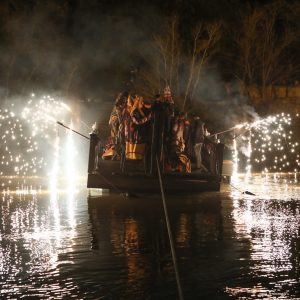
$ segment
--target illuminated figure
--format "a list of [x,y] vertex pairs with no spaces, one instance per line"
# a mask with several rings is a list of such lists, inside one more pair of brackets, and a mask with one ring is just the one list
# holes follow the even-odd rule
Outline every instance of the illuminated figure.
[[127,91],[124,92],[119,94],[115,102],[115,104],[111,113],[109,121],[109,124],[111,128],[111,136],[115,143],[119,142],[118,141],[119,136],[120,132],[120,126],[122,126],[122,113],[126,104],[127,100],[127,99],[129,95]]
[[196,168],[201,170],[208,171],[206,167],[205,166],[204,167],[202,154],[205,137],[206,135],[207,137],[208,133],[205,127],[205,123],[201,120],[199,116],[196,116],[193,123],[191,131],[191,142],[193,146],[195,156],[196,164]]
[[123,110],[127,103],[127,99],[129,95],[127,91],[123,91],[125,92],[119,94],[116,100],[109,119],[109,124],[111,131],[110,137],[102,155],[102,159],[119,159],[121,150],[119,146],[122,144],[123,138]]
[[185,117],[184,112],[179,112],[175,117],[172,123],[171,134],[171,140],[170,149],[167,154],[170,165],[171,171],[175,171],[191,173],[191,164],[190,159],[186,156],[185,152],[186,148],[184,137],[185,130],[187,125],[189,124]]
[[144,157],[149,136],[150,124],[149,122],[152,116],[151,111],[151,105],[145,104],[143,97],[136,95],[134,98],[128,97],[127,106],[124,110],[124,125],[125,147],[125,153],[126,159],[130,159],[134,160],[143,159]]

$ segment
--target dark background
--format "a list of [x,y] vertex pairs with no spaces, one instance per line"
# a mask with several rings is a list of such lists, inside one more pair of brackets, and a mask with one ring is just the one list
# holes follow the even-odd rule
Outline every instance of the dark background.
[[35,91],[60,92],[64,95],[87,100],[104,99],[111,98],[124,87],[124,83],[130,79],[130,70],[135,69],[142,70],[145,63],[144,52],[149,48],[149,41],[155,34],[159,34],[162,29],[162,25],[167,17],[177,15],[180,21],[180,33],[183,40],[189,41],[191,28],[199,21],[222,21],[224,29],[220,43],[221,50],[214,58],[212,64],[219,80],[229,81],[234,79],[231,62],[225,54],[228,50],[234,53],[234,48],[230,38],[230,31],[238,29],[240,13],[257,7],[261,7],[273,1],[240,1],[236,0],[192,1],[98,1],[64,0],[42,1],[35,0],[25,1],[2,0],[0,6],[0,36],[1,40],[0,51],[0,91],[1,99],[7,99],[11,96],[29,93]]

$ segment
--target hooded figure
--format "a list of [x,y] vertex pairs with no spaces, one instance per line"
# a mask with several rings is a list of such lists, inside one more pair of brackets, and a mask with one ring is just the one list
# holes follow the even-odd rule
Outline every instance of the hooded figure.
[[122,113],[124,108],[126,104],[127,99],[129,95],[127,91],[124,92],[119,94],[115,101],[115,104],[111,113],[109,121],[109,124],[111,128],[111,136],[112,140],[116,140],[119,136],[120,125],[122,124]]
[[207,169],[203,164],[202,154],[206,133],[205,123],[197,116],[194,120],[191,131],[191,143],[193,147],[196,161],[196,168],[198,169],[202,169],[207,172]]
[[124,91],[117,96],[114,106],[110,115],[109,121],[109,125],[111,130],[111,133],[106,146],[105,145],[104,151],[102,155],[102,159],[115,159],[115,158],[119,159],[120,157],[120,147],[119,147],[122,142],[122,129],[123,119],[122,115],[128,96],[128,92]]
[[191,171],[191,164],[189,158],[184,154],[186,148],[185,144],[184,135],[186,128],[188,124],[186,119],[184,113],[180,112],[175,117],[173,121],[171,133],[171,142],[170,149],[168,152],[168,159],[171,171],[176,171],[190,173]]

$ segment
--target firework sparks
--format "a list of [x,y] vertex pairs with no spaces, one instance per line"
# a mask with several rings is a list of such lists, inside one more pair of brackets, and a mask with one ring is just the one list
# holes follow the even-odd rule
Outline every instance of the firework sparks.
[[[299,172],[300,166],[298,150],[299,143],[294,136],[291,128],[293,127],[293,120],[290,114],[283,113],[275,115],[269,116],[251,123],[245,123],[239,124],[234,127],[236,129],[244,129],[245,131],[241,136],[241,137],[235,144],[237,148],[243,153],[247,160],[245,168],[248,174],[252,167],[256,170],[263,173],[274,172]],[[234,154],[236,162],[238,161],[236,151]]]
[[[32,94],[25,107],[19,112],[13,103],[7,108],[0,109],[0,125],[1,131],[0,160],[1,168],[0,175],[30,176],[40,174],[42,170],[47,168],[47,158],[45,152],[45,147],[49,148],[53,147],[53,141],[56,135],[56,119],[64,120],[64,117],[71,118],[71,110],[69,106],[62,101],[49,96],[44,96],[39,98]],[[46,154],[49,155],[49,150]]]

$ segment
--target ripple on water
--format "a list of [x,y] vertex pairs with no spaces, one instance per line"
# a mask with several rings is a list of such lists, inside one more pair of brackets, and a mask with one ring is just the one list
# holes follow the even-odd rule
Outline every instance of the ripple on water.
[[[17,298],[24,297],[40,299],[175,299],[177,295],[176,281],[170,253],[170,248],[160,196],[143,196],[125,200],[118,195],[105,195],[99,198],[87,197],[86,190],[75,194],[59,193],[54,198],[50,191],[24,194],[3,193],[0,202],[0,287],[0,298]],[[231,185],[223,185],[221,193],[207,193],[196,195],[166,195],[170,219],[184,294],[186,299],[228,299],[233,297],[240,299],[299,299],[300,223],[299,213],[300,209],[299,184],[286,182],[277,178],[259,178],[255,177],[250,180],[233,181]],[[255,196],[243,194],[246,189],[253,192]]]

